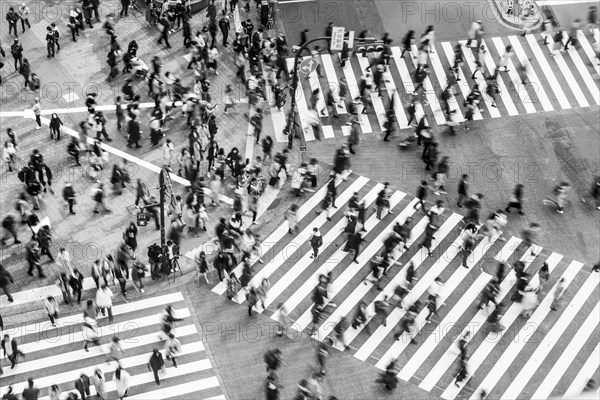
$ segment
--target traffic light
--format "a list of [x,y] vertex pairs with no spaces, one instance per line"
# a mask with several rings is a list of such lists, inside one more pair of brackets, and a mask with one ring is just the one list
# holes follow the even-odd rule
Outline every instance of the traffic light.
[[383,40],[372,38],[359,38],[356,43],[355,52],[359,54],[371,53],[376,52],[382,52],[384,49],[384,44]]

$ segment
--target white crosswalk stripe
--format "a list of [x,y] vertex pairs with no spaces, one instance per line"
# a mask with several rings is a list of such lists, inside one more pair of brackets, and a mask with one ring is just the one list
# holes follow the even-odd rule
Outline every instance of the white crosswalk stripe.
[[[474,81],[471,77],[475,69],[476,48],[467,48],[461,40],[464,63],[458,72],[459,81],[457,87],[459,93],[449,103],[450,109],[455,111],[455,121],[464,122],[464,101],[470,92],[474,82],[478,83],[482,93],[481,110],[476,110],[473,117],[475,121],[501,117],[555,111],[600,104],[600,90],[598,80],[600,65],[594,47],[600,33],[596,29],[592,37],[586,31],[578,30],[578,45],[569,47],[568,51],[552,54],[553,42],[551,37],[547,46],[540,44],[541,34],[529,34],[522,36],[493,37],[481,42],[485,50],[481,56],[484,66],[484,73],[487,77],[494,76],[496,65],[509,43],[513,48],[514,55],[508,63],[509,73],[501,69],[496,78],[499,90],[497,107],[492,107],[492,99],[486,93],[487,84],[484,76],[477,72]],[[390,96],[395,96],[394,107],[396,119],[400,129],[408,129],[407,118],[401,99],[406,103],[410,101],[415,86],[414,77],[417,62],[413,58],[417,53],[417,47],[413,45],[411,51],[402,59],[399,46],[392,46],[391,62],[384,75],[386,90],[381,98],[373,91],[370,96],[374,108],[366,115],[359,113],[360,130],[365,134],[373,132],[376,126],[382,132],[385,121],[385,107],[390,103]],[[346,99],[346,104],[360,95],[357,83],[375,56],[351,58],[342,70],[338,58],[322,53],[320,60],[325,75],[319,80],[315,72],[307,79],[300,79],[297,95],[301,122],[306,129],[307,95],[316,87],[327,88],[322,83],[325,79],[337,99],[340,77],[346,78],[350,94]],[[455,42],[443,41],[433,44],[433,48],[439,50],[428,54],[430,73],[426,79],[424,97],[428,102],[417,113],[417,120],[425,113],[431,116],[429,124],[446,125],[446,118],[441,108],[441,96],[452,70]],[[325,138],[349,136],[350,128],[343,119],[330,120],[326,111],[323,128]],[[530,65],[525,71],[526,85],[521,83],[523,73],[520,69],[526,62]],[[308,129],[306,141],[315,140],[312,130]],[[319,108],[323,108],[323,91],[319,98]],[[347,108],[338,108],[339,114],[347,114]],[[284,135],[278,135],[278,141],[287,141]],[[293,59],[288,59],[288,66],[292,67]],[[282,120],[278,117],[277,124],[279,129]],[[568,40],[565,34],[562,43]]]
[[[432,257],[420,246],[429,218],[415,209],[416,199],[397,191],[389,198],[392,213],[377,219],[372,206],[382,185],[361,180],[350,174],[349,180],[339,183],[337,207],[330,222],[319,216],[313,221],[301,217],[311,214],[310,208],[302,210],[298,234],[286,235],[286,226],[278,228],[279,236],[270,238],[274,241],[270,246],[279,249],[289,248],[286,263],[282,262],[278,252],[263,253],[264,265],[255,264],[254,283],[267,276],[272,284],[265,301],[266,309],[258,305],[253,310],[286,325],[289,334],[308,333],[313,325],[314,290],[321,276],[330,274],[330,281],[321,318],[316,324],[313,338],[326,343],[382,370],[393,360],[401,360],[400,379],[414,382],[433,395],[447,399],[477,396],[481,388],[503,397],[532,398],[530,394],[542,384],[548,373],[552,376],[551,384],[563,380],[562,386],[541,390],[542,398],[556,395],[572,384],[567,371],[579,370],[589,354],[576,358],[574,354],[593,347],[594,335],[598,328],[598,317],[588,317],[576,334],[568,329],[583,312],[594,312],[600,299],[597,291],[598,275],[590,276],[582,264],[534,245],[530,246],[513,236],[479,240],[466,262],[467,268],[462,267],[464,233],[461,229],[462,216],[448,211],[442,212],[431,250]],[[504,331],[490,333],[487,321],[494,305],[477,310],[474,303],[492,276],[497,260],[506,261],[509,266],[518,261],[523,262],[525,272],[531,276],[530,285],[535,288],[541,282],[536,271],[546,262],[551,276],[540,297],[541,303],[530,316],[526,326],[516,321],[524,306],[511,300],[516,281],[515,269],[510,268],[505,272],[496,301],[507,306],[499,321]],[[342,249],[346,244],[346,209],[350,195],[356,191],[366,206],[364,242],[356,259]],[[375,283],[370,262],[381,250],[396,223],[404,223],[408,217],[413,218],[407,251],[396,249],[390,253],[388,274]],[[443,282],[434,317],[427,321],[429,310],[424,306],[418,310],[411,337],[417,339],[413,345],[407,337],[395,338],[409,305],[419,300],[422,305],[427,303],[428,289],[437,277]],[[385,297],[392,298],[398,285],[404,281],[409,263],[414,266],[417,279],[400,306],[393,307],[388,311],[386,327],[375,316],[375,303]],[[470,332],[469,384],[454,385],[458,354],[456,339]],[[324,241],[317,261],[307,258],[309,251],[307,232],[314,225],[320,228]],[[561,277],[566,279],[567,289],[563,295],[564,312],[551,312],[549,307],[554,298],[554,291]],[[355,328],[350,326],[360,301],[366,306],[366,320]],[[567,343],[560,365],[546,357],[560,343]],[[513,333],[525,337],[543,337],[540,347],[532,340],[509,341]],[[506,371],[517,373],[517,384],[511,388]],[[581,275],[587,278],[581,290],[573,290],[574,282],[582,282]],[[532,332],[532,327],[551,326],[550,332]],[[306,202],[315,210],[319,204],[311,197]],[[243,303],[242,291],[235,300]],[[594,372],[594,359],[587,363]],[[339,325],[344,316],[348,326]],[[317,193],[318,199],[322,199],[323,193]],[[523,393],[523,387],[532,388]]]
[[[57,384],[64,395],[73,391],[73,383],[82,373],[92,377],[97,368],[105,374],[105,390],[109,397],[115,397],[116,385],[112,378],[117,364],[113,361],[107,361],[112,337],[119,336],[124,355],[118,363],[131,374],[128,398],[155,399],[186,395],[192,398],[223,398],[219,381],[213,370],[213,366],[206,353],[202,337],[190,317],[190,310],[181,292],[173,292],[115,305],[112,310],[116,322],[112,324],[99,314],[98,331],[100,345],[90,347],[88,352],[83,349],[84,339],[81,326],[82,312],[58,318],[56,328],[48,322],[19,326],[7,326],[4,332],[17,339],[20,349],[25,355],[23,361],[18,363],[14,369],[6,368],[2,380],[3,385],[10,383],[15,393],[21,393],[26,386],[28,377],[33,377],[37,388],[41,389],[40,399],[49,399],[49,387]],[[176,323],[173,332],[181,343],[181,352],[177,358],[177,367],[171,365],[171,361],[165,359],[166,369],[158,374],[162,384],[157,391],[152,372],[148,372],[147,366],[153,348],[158,348],[165,358],[164,340],[159,335],[163,311],[166,305],[173,305],[175,317],[184,319]],[[97,394],[95,386],[90,386],[91,397]],[[0,393],[6,393],[6,387],[0,387]]]

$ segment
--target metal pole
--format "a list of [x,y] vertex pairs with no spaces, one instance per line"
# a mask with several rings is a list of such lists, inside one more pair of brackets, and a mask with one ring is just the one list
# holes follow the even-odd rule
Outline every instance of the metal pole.
[[[291,136],[288,136],[288,149],[292,150],[293,138],[292,128],[295,126],[296,91],[298,84],[298,71],[299,59],[302,53],[307,46],[312,43],[321,40],[331,40],[331,37],[320,37],[308,41],[301,46],[297,52],[294,59],[294,68],[292,72],[292,76],[291,99],[291,115],[293,112],[294,118],[290,116],[287,121],[286,128],[286,132]],[[301,132],[300,137],[300,141],[302,146],[306,146],[306,141],[304,135],[303,129],[300,129]]]
[[164,167],[160,170],[159,179],[159,185],[160,207],[160,223],[161,229],[160,227],[161,239],[161,249],[164,249],[166,244],[165,225],[165,202],[164,202],[166,190],[165,177],[164,173],[168,173]]

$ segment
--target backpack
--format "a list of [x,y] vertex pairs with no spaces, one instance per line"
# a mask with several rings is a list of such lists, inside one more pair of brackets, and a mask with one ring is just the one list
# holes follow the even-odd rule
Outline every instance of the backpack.
[[56,26],[53,30],[53,35],[57,41],[60,37],[60,32]]
[[103,198],[103,190],[101,189],[96,189],[96,190],[93,196],[94,201],[99,202],[101,202]]

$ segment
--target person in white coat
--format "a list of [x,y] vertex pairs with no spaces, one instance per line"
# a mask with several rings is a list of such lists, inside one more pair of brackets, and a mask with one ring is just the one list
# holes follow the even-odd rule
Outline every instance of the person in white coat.
[[116,370],[114,376],[113,380],[115,383],[118,397],[122,400],[128,393],[130,385],[130,374],[126,370],[119,366]]
[[103,317],[107,309],[108,311],[109,322],[111,323],[115,320],[112,314],[112,298],[113,294],[111,290],[105,285],[107,284],[102,284],[100,288],[96,293],[96,304],[101,310]]
[[48,296],[48,298],[44,300],[44,306],[51,323],[54,326],[56,326],[56,319],[58,319],[59,311],[59,306],[57,302],[53,296]]
[[163,145],[162,151],[163,155],[164,163],[167,166],[171,166],[171,162],[173,157],[174,147],[170,139],[167,139],[165,143]]
[[105,386],[105,378],[104,374],[101,369],[97,368],[94,373],[94,374],[91,378],[92,384],[94,385],[97,395],[99,399],[103,400],[107,399],[106,391]]

